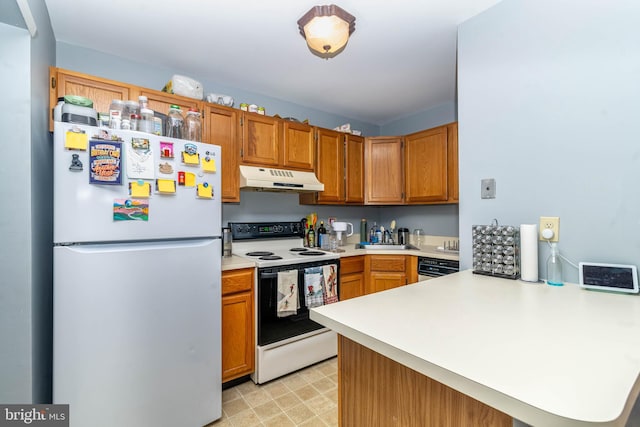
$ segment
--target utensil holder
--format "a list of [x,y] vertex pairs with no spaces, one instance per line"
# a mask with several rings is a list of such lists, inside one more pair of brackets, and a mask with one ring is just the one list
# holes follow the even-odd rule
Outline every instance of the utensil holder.
[[498,225],[496,220],[495,224],[487,225],[472,225],[473,269],[473,273],[490,276],[512,279],[518,279],[520,276],[520,234],[519,227],[507,225]]

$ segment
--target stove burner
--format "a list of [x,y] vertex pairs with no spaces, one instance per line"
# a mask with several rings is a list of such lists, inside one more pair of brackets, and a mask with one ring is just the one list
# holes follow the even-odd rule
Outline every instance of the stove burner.
[[292,252],[301,252],[308,251],[308,249],[306,248],[300,247],[296,247],[289,250]]
[[259,259],[262,260],[278,260],[282,259],[282,257],[277,255],[267,255],[263,256],[260,256]]
[[246,253],[246,256],[255,256],[260,257],[265,256],[269,256],[273,255],[273,252],[265,251],[253,251],[255,252],[250,252]]
[[299,252],[299,255],[310,256],[321,256],[326,254],[324,252],[309,250],[303,252]]

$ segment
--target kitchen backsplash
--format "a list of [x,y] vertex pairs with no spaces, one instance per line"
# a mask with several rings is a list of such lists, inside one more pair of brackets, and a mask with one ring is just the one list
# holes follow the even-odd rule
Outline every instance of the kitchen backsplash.
[[402,206],[350,206],[338,205],[334,206],[320,205],[316,206],[308,205],[300,205],[298,195],[293,193],[258,192],[245,191],[241,193],[241,202],[237,204],[222,204],[222,223],[225,227],[228,222],[279,221],[299,220],[312,212],[318,213],[318,221],[326,221],[328,217],[334,217],[341,221],[352,222],[357,232],[361,218],[366,218],[369,226],[375,221],[378,225],[388,226],[391,221],[395,219],[398,227],[405,227],[411,230],[421,227],[427,235],[452,236],[458,236],[458,205]]

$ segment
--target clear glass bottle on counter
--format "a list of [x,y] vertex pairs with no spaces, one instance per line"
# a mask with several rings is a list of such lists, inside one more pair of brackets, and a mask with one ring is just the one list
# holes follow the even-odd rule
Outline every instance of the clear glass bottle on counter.
[[184,122],[184,138],[188,140],[200,142],[202,139],[202,127],[200,115],[199,111],[195,108],[191,107],[188,112]]
[[167,120],[167,125],[166,136],[174,138],[183,138],[184,118],[181,110],[179,106],[175,105],[171,105],[168,115]]
[[556,243],[551,243],[551,253],[547,261],[547,284],[554,286],[563,286],[562,275],[562,267],[558,249],[557,248]]

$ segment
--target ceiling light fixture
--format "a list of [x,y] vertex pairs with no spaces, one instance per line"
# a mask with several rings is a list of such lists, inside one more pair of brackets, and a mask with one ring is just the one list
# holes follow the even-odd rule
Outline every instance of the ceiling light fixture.
[[355,17],[336,5],[323,5],[321,6],[315,6],[311,9],[297,21],[300,31],[300,33],[307,42],[308,46],[312,53],[325,59],[332,58],[344,50],[350,35],[355,31]]

